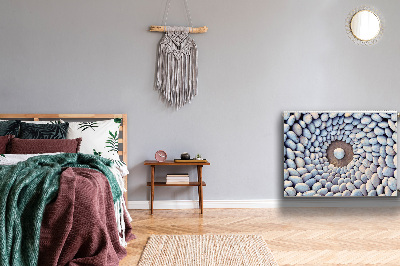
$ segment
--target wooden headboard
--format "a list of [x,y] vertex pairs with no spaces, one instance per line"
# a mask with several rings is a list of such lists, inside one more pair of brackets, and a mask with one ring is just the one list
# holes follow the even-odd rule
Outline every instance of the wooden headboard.
[[[128,156],[127,149],[127,114],[0,114],[0,119],[15,119],[28,120],[33,119],[33,121],[39,121],[42,119],[48,120],[51,119],[105,119],[122,118],[122,124],[120,128],[120,132],[118,142],[122,144],[122,149],[117,152],[122,158],[126,165],[128,165],[127,156]],[[124,178],[125,187],[127,188],[127,175]],[[128,201],[127,192],[124,193],[126,201]]]

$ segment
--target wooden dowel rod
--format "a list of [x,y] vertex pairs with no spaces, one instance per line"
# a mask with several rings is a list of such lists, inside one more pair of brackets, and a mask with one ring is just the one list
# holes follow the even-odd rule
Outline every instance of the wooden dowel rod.
[[[208,27],[204,26],[202,27],[196,27],[198,28],[189,27],[189,32],[192,33],[206,33],[208,31]],[[153,32],[165,32],[165,26],[156,26],[152,25],[151,27],[150,25],[150,31]]]

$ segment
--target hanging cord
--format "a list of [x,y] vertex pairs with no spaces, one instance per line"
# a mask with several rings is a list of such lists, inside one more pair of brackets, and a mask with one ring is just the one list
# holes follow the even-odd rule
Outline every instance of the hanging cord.
[[[167,0],[164,12],[164,14],[162,23],[165,27],[166,25],[169,13],[170,6],[171,4],[171,0]],[[185,9],[187,17],[187,20],[191,28],[192,27],[193,29],[193,25],[191,16],[187,0],[182,0],[184,1]]]
[[191,28],[192,27],[193,29],[193,25],[190,11],[189,9],[187,0],[184,0],[185,8],[188,20],[188,22]]
[[166,26],[166,23],[168,18],[168,14],[170,6],[171,0],[167,0],[166,5],[164,11],[163,19],[162,24],[162,25]]

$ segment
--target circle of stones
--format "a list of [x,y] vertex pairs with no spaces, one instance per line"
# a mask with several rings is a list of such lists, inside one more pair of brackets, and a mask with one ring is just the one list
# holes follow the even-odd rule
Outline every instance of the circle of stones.
[[[397,113],[379,112],[374,113],[360,112],[347,113],[343,112],[312,112],[308,113],[296,112],[284,112],[284,196],[397,196]],[[341,168],[330,163],[327,157],[327,150],[331,143],[339,141],[344,142],[352,147],[353,154],[351,161]]]

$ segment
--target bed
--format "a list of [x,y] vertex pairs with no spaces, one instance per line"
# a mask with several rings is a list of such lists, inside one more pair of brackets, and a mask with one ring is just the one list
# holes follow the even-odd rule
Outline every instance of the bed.
[[[0,146],[0,265],[117,265],[126,254],[126,242],[134,238],[130,224],[131,219],[126,209],[127,191],[127,118],[127,114],[0,114],[0,136],[0,141],[6,141],[6,153],[2,154]],[[5,133],[4,127],[20,120],[17,135]],[[99,141],[108,137],[104,143]]]

